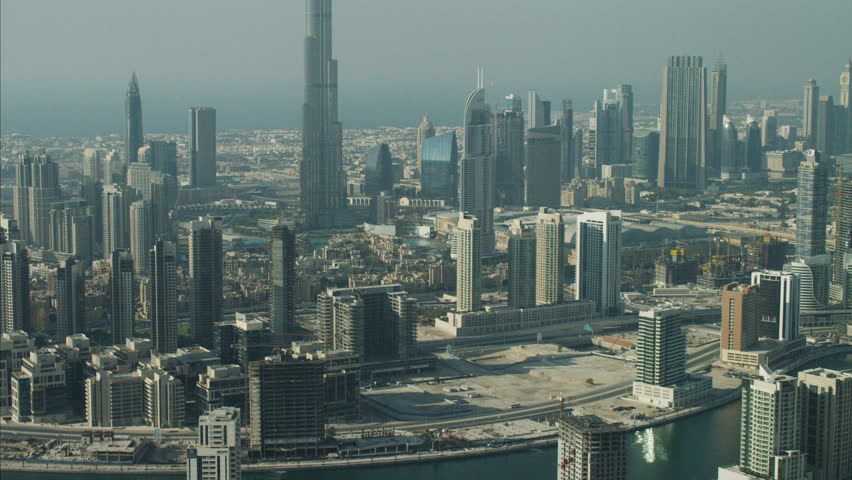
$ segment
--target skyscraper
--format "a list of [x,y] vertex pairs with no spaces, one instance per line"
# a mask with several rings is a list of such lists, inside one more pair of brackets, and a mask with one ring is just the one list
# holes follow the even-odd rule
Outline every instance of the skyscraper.
[[145,276],[148,265],[148,255],[155,239],[152,229],[152,211],[150,203],[144,200],[138,200],[130,205],[129,209],[130,245],[129,245],[134,264],[135,274]]
[[192,107],[190,111],[189,131],[190,187],[195,188],[207,188],[216,186],[216,109],[209,107]]
[[627,480],[627,434],[622,425],[608,423],[595,415],[581,416],[569,415],[557,421],[559,431],[558,452],[558,480]]
[[497,112],[494,116],[493,129],[494,152],[495,158],[495,187],[500,205],[521,205],[524,200],[524,119],[520,99],[512,94],[510,102],[507,97],[506,108]]
[[617,86],[616,90],[618,97],[619,109],[621,116],[621,124],[622,136],[620,149],[621,153],[621,159],[619,163],[626,164],[631,162],[632,140],[634,131],[633,124],[633,96],[632,85],[622,84]]
[[742,174],[743,166],[740,156],[739,141],[736,127],[731,118],[726,115],[723,118],[723,124],[721,130],[717,131],[718,139],[720,167],[720,178],[723,180],[733,180],[740,179]]
[[[176,142],[172,141],[149,141],[148,144],[140,149],[140,155],[138,161],[148,163],[152,170],[161,172],[170,175],[177,175],[177,163]],[[214,111],[214,128],[215,126],[215,109]],[[215,142],[215,127],[214,130],[214,137],[213,141]]]
[[778,135],[778,119],[776,110],[765,110],[760,124],[761,140],[762,146],[764,150],[770,150],[775,149]]
[[133,258],[129,251],[125,249],[121,249],[112,251],[109,257],[111,270],[110,285],[112,338],[113,344],[123,344],[127,338],[134,336],[135,302],[134,296],[133,273],[134,269]]
[[364,159],[364,192],[368,195],[375,195],[381,192],[389,192],[393,190],[394,183],[392,157],[387,143],[380,143],[366,152]]
[[495,246],[493,219],[495,198],[494,183],[495,178],[491,120],[491,111],[485,100],[482,72],[479,72],[477,88],[470,94],[465,107],[464,124],[464,151],[459,169],[459,209],[466,215],[476,217],[481,231],[481,254],[487,256],[493,254]]
[[342,126],[338,118],[338,89],[337,60],[332,58],[332,0],[308,0],[305,47],[305,102],[303,106],[303,156],[300,168],[301,202],[306,229],[329,228],[347,223],[344,173],[342,167]]
[[560,213],[546,208],[541,208],[537,218],[535,241],[536,241],[535,254],[535,277],[536,305],[550,305],[562,302],[564,293],[564,248],[565,226]]
[[701,56],[673,56],[668,59],[668,66],[664,69],[660,124],[661,128],[658,185],[664,188],[692,188],[703,189],[705,185],[706,121],[706,72]]
[[708,147],[707,170],[714,175],[718,176],[721,170],[721,163],[720,140],[724,117],[726,113],[727,79],[727,66],[721,57],[717,61],[711,73],[711,93],[708,132]]
[[126,94],[125,107],[125,148],[124,161],[128,164],[137,162],[139,148],[143,146],[144,142],[143,126],[142,121],[142,111],[140,91],[137,78],[134,71],[130,80]]
[[479,310],[481,306],[481,258],[482,232],[479,220],[475,217],[460,212],[460,217],[455,232],[455,238],[457,254],[456,278],[456,311],[460,312],[475,311]]
[[561,206],[561,186],[562,140],[561,127],[557,125],[551,125],[545,127],[528,129],[526,133],[526,142],[524,204],[530,207],[546,207],[557,208]]
[[515,308],[528,308],[536,305],[536,241],[535,230],[522,224],[519,219],[510,224],[510,235],[508,241],[508,266],[509,270],[508,289],[508,305]]
[[77,257],[72,256],[61,262],[60,266],[56,271],[56,311],[57,337],[61,339],[76,333],[83,333],[85,328],[85,306],[86,302],[85,293],[85,284],[84,265]]
[[434,136],[435,136],[436,132],[434,127],[430,120],[428,115],[425,114],[417,130],[416,137],[416,147],[417,165],[418,175],[422,178],[423,167],[422,160],[422,147],[425,140]]
[[196,221],[191,222],[189,230],[189,262],[190,294],[192,305],[192,316],[191,327],[194,343],[210,348],[212,344],[212,328],[214,323],[223,320],[222,302],[223,298],[223,283],[222,222],[220,217],[201,217]]
[[746,133],[744,142],[745,146],[745,166],[748,171],[754,173],[763,171],[763,155],[761,134],[761,130],[758,124],[753,118],[749,117],[749,121],[746,128]]
[[295,232],[285,225],[280,223],[272,229],[269,242],[271,263],[270,278],[271,289],[270,296],[270,317],[274,331],[279,335],[291,332],[295,324],[295,287],[296,283],[295,260],[297,255],[296,251]]
[[815,139],[815,147],[820,153],[831,156],[837,153],[836,145],[836,111],[832,95],[828,96],[820,96],[817,107],[817,115]]
[[816,148],[816,138],[818,122],[819,87],[814,79],[809,79],[804,87],[803,115],[802,126],[802,135],[807,141],[809,148]]
[[455,131],[428,138],[422,144],[421,196],[424,198],[445,200],[447,205],[455,205],[458,199],[458,171],[459,159],[458,146]]
[[806,160],[800,163],[798,170],[798,182],[796,252],[796,257],[809,257],[826,253],[826,231],[828,211],[828,176],[827,167],[821,157],[822,152],[810,149],[806,154]]
[[59,187],[59,179],[58,166],[46,152],[34,155],[27,152],[20,156],[16,166],[16,182],[13,195],[14,209],[14,216],[26,242],[31,245],[48,248],[50,243],[50,209],[52,204],[61,199],[61,191]]
[[576,248],[577,256],[575,294],[577,300],[594,300],[598,312],[605,316],[616,315],[621,312],[621,303],[620,299],[621,285],[622,216],[620,211],[587,212],[577,218]]
[[92,216],[92,231],[93,237],[89,247],[92,253],[92,259],[97,258],[101,258],[102,252],[101,242],[103,238],[103,200],[102,196],[103,188],[103,182],[99,179],[84,178],[81,183],[80,190],[80,197],[84,199],[90,208],[90,212]]
[[240,409],[231,407],[221,407],[205,413],[199,417],[198,436],[197,446],[193,446],[187,449],[187,480],[239,480],[241,476],[240,466],[241,460]]
[[775,271],[752,272],[751,284],[760,286],[760,293],[761,301],[759,335],[781,341],[791,341],[799,338],[800,322],[800,314],[801,276]]
[[658,173],[659,149],[659,133],[655,131],[646,131],[639,135],[635,136],[633,140],[633,156],[632,160],[633,166],[632,177],[641,178],[651,180],[656,180]]
[[623,163],[624,158],[623,151],[623,122],[628,113],[622,111],[621,98],[619,89],[604,89],[602,98],[596,99],[593,112],[594,116],[590,125],[594,132],[594,163],[596,174],[600,175],[600,165]]
[[835,220],[834,230],[835,238],[834,266],[832,278],[833,283],[841,285],[844,283],[846,273],[845,264],[845,260],[846,254],[852,252],[849,247],[852,242],[852,178],[844,171],[842,166],[837,167],[838,176],[836,189],[837,197],[835,205],[836,209],[834,216]]
[[126,173],[129,163],[122,159],[118,151],[112,150],[106,154],[104,161],[104,176],[103,181],[105,185],[113,184],[126,185],[127,176]]
[[544,104],[535,90],[530,90],[528,93],[528,109],[527,116],[528,128],[538,128],[547,126],[549,124],[545,120],[545,109]]
[[174,243],[158,238],[149,254],[149,283],[147,287],[147,312],[150,323],[153,348],[157,353],[171,353],[177,350],[177,313],[176,248]]
[[845,140],[845,148],[842,150],[846,153],[852,152],[852,58],[850,58],[845,66],[844,70],[840,76],[840,89],[839,102],[840,110],[838,113],[842,116],[845,112],[845,125],[846,129],[844,134]]
[[812,470],[814,480],[823,480],[852,478],[852,372],[841,372],[818,368],[798,372],[799,389],[803,392],[801,409],[806,427],[803,433],[804,450],[807,454],[807,461]]
[[174,175],[161,173],[163,172],[155,171],[151,173],[149,188],[149,197],[145,199],[151,204],[151,210],[152,228],[153,238],[161,236],[171,240],[175,240],[170,213],[177,200],[178,192],[178,186],[177,179]]
[[574,143],[574,131],[573,127],[574,119],[573,101],[566,99],[562,101],[562,110],[558,121],[560,128],[562,147],[562,163],[561,167],[562,183],[568,183],[578,176],[578,160],[576,156],[576,149]]
[[22,329],[27,331],[31,329],[30,306],[30,276],[28,251],[22,241],[4,241],[0,246],[0,329],[0,333],[14,332]]
[[103,257],[108,259],[113,250],[130,248],[129,205],[134,201],[135,191],[122,185],[113,184],[103,187],[102,199],[103,237],[102,241]]

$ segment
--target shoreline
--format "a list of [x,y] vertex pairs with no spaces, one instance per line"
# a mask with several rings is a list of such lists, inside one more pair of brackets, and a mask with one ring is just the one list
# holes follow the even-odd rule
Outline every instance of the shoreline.
[[[362,467],[417,463],[424,463],[511,453],[554,446],[559,438],[556,434],[498,447],[474,447],[466,449],[383,456],[292,461],[288,462],[259,462],[242,464],[242,471],[249,473],[280,472],[292,470],[327,470]],[[150,464],[126,465],[113,465],[97,463],[3,459],[0,472],[55,473],[57,465],[75,473],[112,475],[116,474],[181,475],[185,473],[185,464],[160,465]],[[666,416],[638,424],[624,426],[624,431],[630,433],[669,424],[688,417],[720,408],[739,399],[742,391],[738,388],[714,399],[707,404],[679,411]],[[852,345],[843,345],[796,360],[782,368],[786,371],[798,369],[804,364],[824,358],[852,352]]]

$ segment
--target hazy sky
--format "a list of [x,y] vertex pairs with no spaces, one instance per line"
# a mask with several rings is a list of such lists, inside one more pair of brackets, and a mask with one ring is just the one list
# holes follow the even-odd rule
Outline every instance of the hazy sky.
[[[805,79],[813,76],[828,93],[837,95],[839,73],[852,51],[852,0],[336,0],[334,7],[334,49],[340,64],[341,116],[345,126],[415,125],[426,111],[436,124],[460,124],[465,96],[475,85],[475,67],[485,68],[489,103],[507,93],[538,89],[545,99],[573,98],[578,109],[587,110],[600,90],[621,83],[633,83],[637,104],[659,103],[661,71],[669,54],[703,55],[710,66],[720,50],[729,64],[729,98],[799,98]],[[124,90],[133,70],[141,79],[145,132],[185,132],[189,105],[216,106],[219,128],[298,128],[301,120],[304,20],[303,0],[0,0],[0,118],[4,134],[15,131],[39,135],[92,135],[122,132]]]

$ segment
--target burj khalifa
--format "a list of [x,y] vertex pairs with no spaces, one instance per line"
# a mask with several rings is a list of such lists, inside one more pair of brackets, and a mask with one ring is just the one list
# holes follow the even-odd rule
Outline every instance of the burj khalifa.
[[306,0],[305,77],[305,102],[303,106],[303,147],[300,171],[301,203],[305,229],[326,229],[348,225],[349,219],[345,189],[345,178],[342,166],[342,125],[338,119],[337,59],[332,58],[332,15],[331,0]]

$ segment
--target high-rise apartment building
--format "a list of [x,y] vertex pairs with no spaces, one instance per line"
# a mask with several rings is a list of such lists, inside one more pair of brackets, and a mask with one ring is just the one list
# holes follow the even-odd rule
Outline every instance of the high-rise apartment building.
[[660,152],[658,186],[665,188],[694,188],[703,189],[705,185],[706,123],[706,70],[701,56],[674,56],[669,58],[668,65],[664,70],[660,126]]
[[839,166],[837,168],[838,175],[836,187],[836,199],[835,206],[836,210],[834,214],[835,221],[834,228],[834,242],[835,248],[834,252],[833,283],[840,285],[844,284],[846,272],[845,265],[845,260],[846,254],[851,252],[850,247],[852,244],[852,178],[844,171],[843,167]]
[[153,230],[152,211],[151,204],[143,199],[132,203],[129,208],[130,244],[130,250],[133,260],[136,275],[145,276],[148,265],[148,254],[153,245],[155,237]]
[[743,382],[739,470],[743,473],[761,478],[777,480],[785,479],[800,480],[804,478],[805,468],[805,455],[800,451],[802,436],[801,413],[802,401],[795,377],[769,374],[760,379],[747,379]]
[[216,109],[209,107],[192,107],[190,111],[189,129],[190,187],[195,188],[207,188],[216,186]]
[[112,330],[112,338],[113,344],[123,344],[126,339],[134,336],[135,303],[134,292],[134,263],[132,254],[126,248],[112,251],[109,258],[111,270],[110,281],[110,291],[111,305],[110,309]]
[[145,411],[146,423],[150,426],[157,428],[180,428],[184,426],[186,406],[186,401],[184,385],[182,380],[164,371],[152,371],[145,379]]
[[636,346],[637,355],[635,381],[648,385],[663,386],[672,386],[680,384],[687,379],[686,368],[686,339],[681,327],[681,319],[679,310],[653,310],[641,312],[639,322],[639,333]]
[[508,276],[508,306],[515,308],[528,308],[536,305],[536,238],[534,229],[524,225],[517,219],[510,227],[510,235],[508,241]]
[[476,311],[481,308],[481,285],[482,229],[480,221],[475,217],[460,212],[460,217],[455,232],[456,254],[456,311],[461,312]]
[[565,228],[561,213],[545,208],[541,208],[537,217],[535,236],[536,245],[535,250],[535,305],[551,305],[563,302],[564,292],[565,244],[564,246]]
[[828,212],[828,174],[827,167],[821,157],[822,153],[815,150],[808,150],[806,154],[806,159],[798,166],[798,182],[796,248],[796,257],[809,257],[824,254],[826,250],[826,231]]
[[545,107],[544,103],[540,98],[538,94],[535,90],[530,90],[528,93],[528,107],[526,118],[528,124],[528,128],[538,128],[548,126],[549,122],[545,117]]
[[149,254],[149,282],[147,286],[146,310],[151,326],[151,336],[154,350],[162,354],[175,352],[177,348],[177,307],[176,248],[174,243],[158,238]]
[[198,444],[187,449],[187,480],[239,480],[241,476],[240,466],[241,460],[240,415],[240,408],[223,407],[210,411],[199,417],[198,436]]
[[270,318],[273,330],[279,335],[292,332],[295,325],[295,289],[296,281],[295,262],[297,257],[295,231],[283,224],[279,223],[271,231],[269,244],[271,261],[270,278],[271,289],[270,294]]
[[761,140],[762,146],[764,150],[771,150],[776,148],[776,146],[778,135],[778,116],[776,110],[765,110],[760,124]]
[[326,407],[324,399],[324,381],[325,365],[323,361],[280,352],[262,361],[253,362],[249,365],[250,423],[250,448],[264,457],[295,455],[316,456],[319,442],[325,437]]
[[620,211],[608,211],[604,212],[589,212],[577,217],[576,252],[577,259],[575,285],[575,299],[580,300],[592,300],[595,304],[598,312],[605,316],[618,315],[622,311],[620,298],[621,281],[622,215]]
[[520,98],[511,95],[512,101],[508,101],[505,109],[496,112],[493,121],[493,133],[495,164],[495,187],[500,205],[521,205],[524,200],[524,118]]
[[103,224],[102,228],[103,236],[101,244],[104,258],[109,258],[113,250],[130,248],[129,206],[135,199],[135,191],[125,186],[117,184],[104,186],[102,196],[102,214]]
[[95,255],[93,245],[94,239],[94,220],[93,209],[85,199],[74,199],[60,202],[54,202],[51,207],[50,214],[49,250],[75,255],[80,259],[86,262],[91,261]]
[[31,327],[30,308],[30,275],[28,251],[23,241],[4,241],[0,246],[0,332],[7,333],[23,330],[29,331]]
[[495,247],[495,240],[493,219],[495,196],[494,185],[495,171],[494,173],[495,161],[493,153],[492,129],[491,125],[492,117],[491,111],[485,100],[484,80],[480,71],[477,87],[470,95],[465,106],[464,123],[464,151],[459,169],[459,209],[466,215],[475,217],[479,221],[481,244],[480,251],[482,255],[488,256],[493,254]]
[[317,317],[326,351],[348,351],[357,355],[361,361],[368,362],[399,360],[405,360],[414,354],[416,347],[416,301],[405,292],[400,284],[328,289],[317,297]]
[[416,132],[416,145],[417,165],[418,175],[422,178],[423,167],[422,158],[422,147],[425,140],[435,136],[436,131],[428,115],[425,114]]
[[53,161],[49,155],[43,152],[35,155],[26,152],[20,156],[15,169],[16,181],[13,191],[13,202],[14,216],[26,242],[31,245],[48,248],[50,241],[50,206],[61,199],[61,191],[59,187],[59,176],[57,163]]
[[63,338],[78,333],[83,333],[85,328],[86,302],[85,275],[84,264],[77,258],[72,256],[60,263],[60,267],[56,271],[56,329],[58,338]]
[[86,148],[83,152],[82,172],[85,177],[97,180],[103,179],[103,167],[104,154],[103,150],[92,148]]
[[160,172],[164,174],[178,176],[177,163],[176,142],[159,140],[161,141],[149,141],[147,145],[143,147],[139,150],[138,161],[146,163],[150,166],[152,170]]
[[627,480],[627,434],[621,424],[611,424],[596,416],[577,416],[569,415],[557,421],[559,431],[557,476],[559,480]]
[[[137,162],[138,156],[138,150],[143,146],[144,142],[141,99],[139,85],[135,71],[130,80],[126,94],[125,105],[125,143],[124,162],[128,164]],[[114,180],[108,180],[107,183],[112,183]]]
[[802,401],[803,422],[806,426],[803,432],[803,449],[807,454],[807,461],[812,470],[813,480],[824,480],[852,478],[852,373],[818,368],[798,372],[799,389],[803,392]]
[[306,16],[305,61],[305,101],[303,108],[302,162],[300,167],[301,203],[306,229],[324,229],[348,223],[346,212],[345,178],[342,166],[342,125],[338,118],[338,89],[337,60],[332,57],[332,0],[308,0]]
[[192,305],[191,329],[194,343],[207,347],[212,347],[212,330],[213,324],[223,319],[222,303],[223,299],[223,280],[224,274],[222,234],[222,220],[218,217],[201,217],[196,221],[191,222],[189,230],[189,266],[190,294]]

